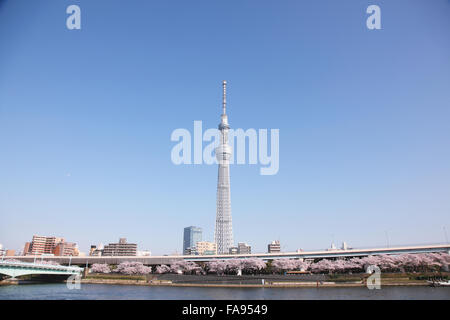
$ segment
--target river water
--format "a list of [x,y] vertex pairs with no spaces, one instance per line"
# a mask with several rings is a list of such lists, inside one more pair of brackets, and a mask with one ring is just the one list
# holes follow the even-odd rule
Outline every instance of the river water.
[[158,287],[123,285],[82,284],[80,289],[69,290],[64,283],[15,285],[5,286],[0,286],[0,300],[15,299],[54,300],[91,300],[98,299],[117,300],[121,299],[154,300],[160,299],[177,300],[181,299],[192,300],[213,300],[217,299],[234,300],[254,300],[275,299],[288,300],[293,299],[297,300],[336,299],[361,299],[365,300],[372,299],[441,299],[450,300],[450,287],[440,287],[436,288],[419,286],[383,287],[378,290],[370,290],[364,287],[328,288],[224,288],[198,287]]

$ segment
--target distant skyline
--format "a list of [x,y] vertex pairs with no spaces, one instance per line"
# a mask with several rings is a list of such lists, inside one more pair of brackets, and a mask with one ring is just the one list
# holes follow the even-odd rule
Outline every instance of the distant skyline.
[[[327,248],[333,240],[338,248],[343,240],[352,247],[446,242],[443,227],[450,231],[450,2],[446,0],[426,1],[255,1],[162,1],[76,0],[82,11],[82,30],[67,30],[65,10],[72,1],[50,0],[2,0],[0,6],[0,242],[5,248],[19,250],[34,234],[60,237],[79,244],[80,250],[87,253],[91,244],[115,242],[122,237],[155,255],[180,252],[185,226],[201,226],[204,241],[214,241],[217,165],[174,165],[171,161],[171,132],[178,128],[192,129],[194,120],[201,120],[206,128],[217,128],[221,106],[221,80],[228,80],[228,115],[232,128],[279,128],[280,146],[279,172],[273,176],[261,176],[259,165],[230,165],[234,243],[245,242],[252,246],[252,252],[265,252],[271,240],[280,240],[283,252]],[[366,29],[366,8],[373,3],[381,7],[382,30]]]

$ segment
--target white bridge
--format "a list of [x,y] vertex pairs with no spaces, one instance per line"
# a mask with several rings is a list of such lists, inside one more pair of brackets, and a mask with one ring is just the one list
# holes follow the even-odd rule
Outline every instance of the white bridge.
[[6,275],[10,277],[14,278],[25,275],[62,275],[66,276],[77,275],[81,275],[83,268],[76,266],[66,266],[46,264],[32,263],[20,262],[4,260],[5,261],[0,261],[0,274]]

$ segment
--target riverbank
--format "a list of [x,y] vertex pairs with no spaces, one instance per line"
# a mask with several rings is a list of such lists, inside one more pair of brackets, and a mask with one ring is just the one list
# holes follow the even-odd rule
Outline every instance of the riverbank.
[[[335,287],[364,287],[367,285],[362,282],[305,282],[291,282],[287,281],[281,282],[267,282],[258,284],[238,283],[176,283],[169,281],[156,281],[137,280],[115,279],[82,279],[81,284],[95,284],[118,285],[149,286],[162,287],[166,286],[175,287],[188,287],[235,288],[299,288],[303,287],[308,288]],[[404,281],[400,282],[382,282],[382,286],[425,286],[430,285],[425,281]],[[7,280],[0,281],[0,286],[2,286],[36,284],[41,284],[45,282],[31,281]]]
[[[146,276],[130,275],[130,276],[115,274],[89,274],[86,279],[82,279],[83,283],[101,284],[118,284],[133,285],[195,287],[246,287],[250,288],[293,287],[366,287],[366,281],[370,275],[365,273],[359,273],[357,274],[273,274],[235,275],[216,275],[210,274],[204,275],[156,274],[151,274]],[[437,278],[444,279],[448,279],[450,274],[446,272],[442,273],[387,273],[381,274],[381,284],[384,286],[428,286],[427,280]]]
[[17,279],[8,279],[0,281],[0,286],[15,285],[19,284],[19,280]]
[[[287,281],[279,282],[266,282],[258,284],[236,283],[176,283],[169,281],[162,281],[156,280],[152,281],[138,280],[110,279],[82,279],[81,284],[100,284],[123,285],[150,286],[188,287],[235,288],[298,288],[302,287],[309,288],[334,287],[366,287],[365,282],[332,282],[328,281],[324,282],[309,282],[305,281],[299,282],[291,282]],[[382,282],[382,286],[425,286],[430,285],[425,281],[403,281],[399,282],[391,281]]]

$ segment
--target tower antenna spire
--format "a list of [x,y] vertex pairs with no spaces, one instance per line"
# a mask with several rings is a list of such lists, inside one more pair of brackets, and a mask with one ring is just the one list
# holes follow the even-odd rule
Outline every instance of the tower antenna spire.
[[223,109],[223,114],[226,114],[226,87],[227,83],[226,80],[223,80],[223,107],[222,105]]

